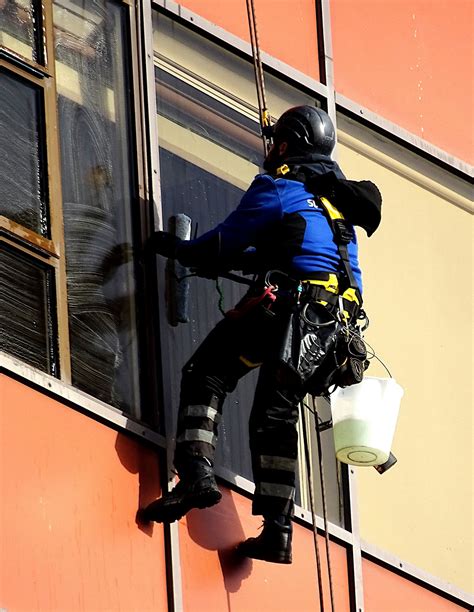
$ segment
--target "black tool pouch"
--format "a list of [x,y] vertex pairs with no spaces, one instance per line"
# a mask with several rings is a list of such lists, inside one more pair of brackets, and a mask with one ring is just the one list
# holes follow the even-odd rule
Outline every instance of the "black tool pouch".
[[336,320],[318,303],[305,306],[298,305],[292,312],[280,351],[280,377],[286,383],[299,388],[304,392],[315,396],[328,395],[330,387],[337,386],[344,387],[361,382],[364,372],[368,368],[367,352],[363,341],[356,326],[352,324],[346,325]]
[[305,390],[309,382],[314,376],[324,362],[328,353],[335,350],[337,342],[337,323],[324,307],[315,303],[309,304],[299,304],[295,306],[289,318],[279,353],[280,365],[280,378],[287,384]]
[[338,359],[342,360],[335,374],[335,378],[333,383],[340,387],[346,387],[361,382],[363,378],[364,372],[368,367],[367,352],[365,345],[358,333],[356,327],[351,326],[342,332],[337,352]]

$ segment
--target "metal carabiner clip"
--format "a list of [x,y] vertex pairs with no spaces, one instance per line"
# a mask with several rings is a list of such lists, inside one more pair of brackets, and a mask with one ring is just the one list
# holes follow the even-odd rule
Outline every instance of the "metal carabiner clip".
[[339,295],[338,298],[338,305],[337,318],[341,324],[348,328],[349,316],[346,316],[343,303],[343,299],[341,295]]
[[278,285],[274,283],[271,282],[271,276],[274,272],[278,272],[275,270],[270,270],[266,273],[264,283],[266,287],[272,287],[272,292],[274,293],[278,291]]
[[310,307],[310,303],[306,303],[303,307],[302,311],[301,311],[300,315],[303,321],[308,325],[316,328],[329,326],[330,325],[335,325],[336,321],[336,320],[329,321],[324,323],[317,323],[313,321],[312,321],[306,316],[306,312],[309,305]]

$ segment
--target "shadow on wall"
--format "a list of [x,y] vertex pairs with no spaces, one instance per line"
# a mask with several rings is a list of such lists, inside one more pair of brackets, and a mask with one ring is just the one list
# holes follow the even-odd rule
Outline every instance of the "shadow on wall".
[[[116,439],[115,446],[116,452],[123,466],[132,474],[138,474],[139,487],[135,510],[142,508],[161,496],[161,491],[158,456],[156,450],[147,447],[134,441],[134,440],[123,434],[118,434]],[[153,535],[154,522],[143,524],[136,519],[135,521],[139,529],[150,537]]]
[[[246,538],[231,492],[225,489],[221,489],[223,496],[221,502],[212,508],[204,510],[192,510],[186,517],[189,535],[196,544],[208,550],[217,551],[226,590],[229,593],[237,592],[240,588],[243,580],[250,576],[252,569],[252,560],[241,557],[235,553],[235,546]],[[118,434],[115,443],[116,452],[123,466],[132,474],[138,474],[139,489],[135,509],[144,508],[161,496],[161,491],[158,454],[155,449],[148,448],[123,434]],[[136,520],[137,527],[150,538],[153,534],[154,522],[144,523]]]
[[222,572],[225,587],[227,592],[232,593],[237,592],[240,588],[243,580],[250,576],[252,569],[252,563],[250,559],[241,557],[235,553],[235,548],[238,543],[244,540],[245,536],[233,498],[230,491],[220,488],[223,496],[219,504],[207,510],[193,510],[187,516],[187,525],[189,535],[195,543],[208,550],[217,551]]

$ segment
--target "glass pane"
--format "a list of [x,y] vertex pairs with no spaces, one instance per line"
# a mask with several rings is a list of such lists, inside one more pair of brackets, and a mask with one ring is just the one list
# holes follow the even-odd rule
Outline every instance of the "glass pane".
[[41,37],[38,34],[40,30],[40,21],[38,18],[39,3],[34,2],[34,0],[0,0],[0,45],[30,60],[39,61],[37,46]]
[[0,68],[0,214],[44,236],[48,236],[48,227],[45,200],[45,191],[44,144],[41,139],[42,129],[42,91],[25,81],[18,79]]
[[[165,227],[169,216],[184,212],[191,217],[199,235],[215,226],[233,210],[259,169],[263,154],[252,65],[157,13],[154,23],[155,63],[163,216]],[[213,281],[193,278],[190,283],[189,324],[172,327],[162,320],[162,352],[167,357],[164,361],[165,401],[170,408],[167,421],[173,436],[178,405],[181,368],[221,316],[218,306],[220,297]],[[254,372],[240,382],[235,392],[227,398],[220,427],[217,460],[220,466],[252,480],[247,424],[258,372]],[[329,518],[333,523],[343,524],[340,478],[330,431],[322,434]],[[273,77],[268,76],[266,82],[270,111],[276,118],[289,107],[307,103],[315,104],[315,100]],[[225,310],[234,305],[245,290],[242,286],[222,279],[221,284]],[[303,448],[300,443],[300,479],[297,502],[309,509],[309,499]],[[313,421],[311,429],[312,471],[320,501],[319,472]],[[163,269],[160,282],[164,283]]]
[[[252,78],[252,66],[187,31],[158,14],[155,18],[155,71],[157,96],[163,217],[165,225],[170,216],[183,212],[190,216],[199,234],[211,229],[233,210],[253,177],[257,174],[262,151],[257,112],[250,102],[252,92],[248,86]],[[196,278],[191,281],[189,311],[190,323],[173,328],[163,321],[162,349],[167,358],[164,364],[165,397],[171,408],[167,425],[174,430],[179,398],[181,368],[198,345],[222,316],[218,307],[220,297],[214,281]],[[247,424],[257,375],[256,371],[247,376],[227,399],[219,432],[218,460],[219,464],[247,478],[252,479],[251,463],[248,446]],[[224,306],[229,309],[245,293],[245,287],[222,279],[219,283],[224,296]],[[247,100],[235,96],[236,89],[240,93],[247,88]],[[215,69],[214,79],[211,83],[210,62]],[[191,46],[195,54],[188,53]],[[195,56],[203,60],[194,62]]]
[[125,12],[121,6],[112,2],[86,0],[79,5],[64,1],[54,3],[54,17],[64,216],[73,384],[84,391],[116,407],[139,416],[139,383],[134,268],[132,241],[132,206],[134,202],[134,177],[132,171],[132,143],[130,137],[127,67],[128,50],[125,46],[126,34]]
[[2,245],[0,249],[0,349],[49,374],[58,375],[56,363],[56,348],[51,315],[54,302],[54,283],[52,270],[43,266],[32,258],[9,249]]

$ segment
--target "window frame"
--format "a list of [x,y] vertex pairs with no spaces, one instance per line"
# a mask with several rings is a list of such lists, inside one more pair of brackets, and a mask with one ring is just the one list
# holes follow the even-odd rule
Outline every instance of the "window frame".
[[[19,252],[25,253],[52,270],[55,284],[54,309],[48,314],[56,332],[57,360],[57,380],[72,388],[70,333],[69,329],[65,239],[63,221],[61,152],[60,148],[54,38],[53,0],[46,0],[38,6],[34,0],[39,16],[39,30],[42,35],[38,37],[38,61],[29,60],[0,44],[0,66],[6,73],[23,80],[42,92],[42,124],[39,131],[41,150],[45,154],[42,163],[45,197],[44,204],[48,221],[49,236],[44,236],[0,214],[0,240]],[[146,204],[150,197],[147,155],[144,92],[144,86],[141,72],[139,10],[132,0],[111,0],[116,4],[122,6],[126,14],[124,44],[126,48],[123,59],[130,89],[127,93],[130,101],[129,115],[130,135],[132,150],[130,165],[135,182],[133,191],[134,243],[142,243],[150,232],[151,215]],[[156,331],[152,323],[147,330],[137,328],[139,346],[147,343],[151,362],[156,364],[158,359],[155,343],[150,341]],[[156,384],[150,382],[143,390],[143,405],[156,404]],[[142,306],[149,314],[144,318],[147,322],[153,317],[149,299]],[[148,270],[139,281],[140,287],[150,284]],[[156,427],[151,414],[146,414],[147,422]],[[9,354],[1,352],[2,361],[10,361]],[[91,399],[99,405],[104,403],[90,395]],[[41,371],[47,380],[50,374]],[[140,388],[145,386],[141,375]],[[137,215],[141,224],[138,230]],[[18,358],[11,356],[15,363]],[[118,410],[110,405],[112,411]]]
[[48,2],[43,2],[40,0],[31,0],[31,4],[37,24],[35,29],[34,44],[32,48],[36,51],[37,59],[31,59],[26,57],[2,44],[0,46],[0,57],[5,56],[14,62],[34,73],[40,72],[45,75],[51,76],[49,68],[49,58],[54,57],[53,52],[53,48],[50,34],[52,31],[51,13],[48,9]]
[[[54,275],[56,312],[50,312],[49,315],[57,332],[56,342],[58,349],[58,376],[67,383],[71,381],[69,350],[69,337],[67,319],[67,303],[64,249],[64,238],[62,230],[62,195],[60,179],[60,173],[50,170],[60,167],[58,131],[57,121],[55,76],[48,67],[44,68],[34,63],[34,72],[32,63],[18,57],[2,48],[0,59],[0,66],[6,73],[16,76],[42,91],[41,126],[39,132],[41,151],[45,157],[41,161],[44,174],[45,207],[49,226],[49,239],[3,216],[0,216],[0,238],[52,268]],[[45,23],[51,25],[50,19],[46,17],[53,4],[44,4],[43,8]],[[47,41],[51,38],[52,32],[46,24],[45,36]]]

